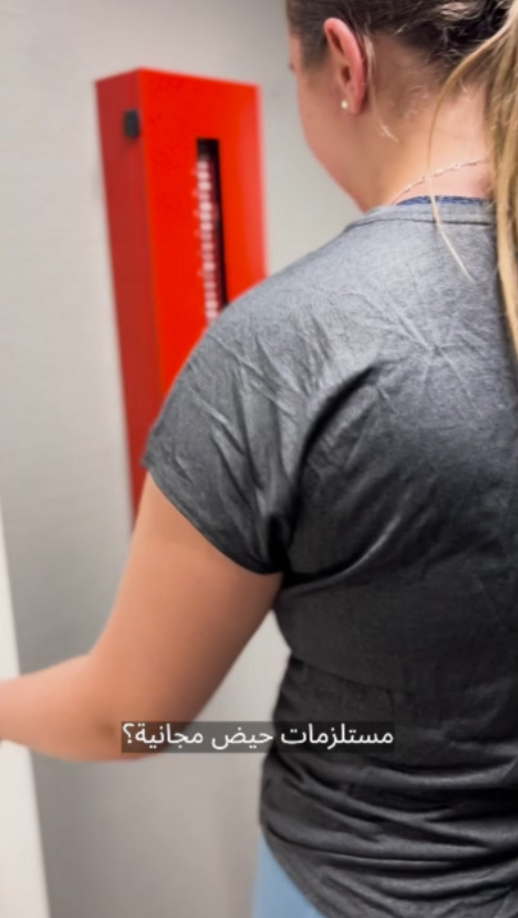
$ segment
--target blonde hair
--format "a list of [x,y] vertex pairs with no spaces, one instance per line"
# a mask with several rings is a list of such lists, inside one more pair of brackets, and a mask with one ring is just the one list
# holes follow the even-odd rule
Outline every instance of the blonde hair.
[[[465,78],[482,78],[485,89],[484,122],[491,176],[490,180],[495,209],[498,270],[503,302],[515,353],[518,357],[518,0],[513,0],[506,19],[498,31],[468,55],[450,74],[441,88],[431,126],[428,149],[428,172],[430,163],[434,131],[441,106],[447,95],[457,88]],[[448,246],[463,269],[463,265],[445,234],[439,217],[435,195],[431,194],[434,215]]]

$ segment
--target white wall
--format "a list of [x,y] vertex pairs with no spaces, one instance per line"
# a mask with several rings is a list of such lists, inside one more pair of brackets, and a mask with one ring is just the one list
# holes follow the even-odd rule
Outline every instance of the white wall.
[[[18,745],[4,742],[0,744],[0,914],[6,918],[49,918],[37,808],[31,760],[28,750]],[[7,565],[1,506],[0,508],[0,679],[9,679],[18,675],[19,669],[10,586]]]
[[[129,483],[126,469],[123,413],[93,89],[95,79],[142,66],[262,84],[263,92],[269,268],[272,272],[327,240],[357,215],[305,149],[298,123],[293,78],[288,71],[283,0],[13,0],[0,0],[0,484],[21,666],[25,672],[88,650],[109,614],[130,539]],[[34,763],[52,918],[165,918],[205,918],[209,915],[245,918],[252,880],[257,828],[259,754],[166,757],[134,763],[70,764],[35,755]],[[286,652],[273,620],[266,621],[204,713],[204,719],[269,719]]]

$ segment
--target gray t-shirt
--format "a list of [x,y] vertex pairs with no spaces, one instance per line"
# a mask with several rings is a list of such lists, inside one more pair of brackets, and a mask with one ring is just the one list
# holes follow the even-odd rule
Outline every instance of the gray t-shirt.
[[443,199],[438,201],[445,232],[471,275],[464,275],[436,227],[429,199],[371,209],[327,244],[247,292],[223,311],[188,357],[151,430],[142,460],[163,492],[218,549],[251,571],[284,573],[274,612],[291,652],[273,714],[274,722],[392,722],[395,739],[394,751],[286,754],[275,742],[263,761],[259,819],[268,843],[280,864],[319,911],[331,918],[518,918],[518,374],[498,283],[493,205],[480,199]]

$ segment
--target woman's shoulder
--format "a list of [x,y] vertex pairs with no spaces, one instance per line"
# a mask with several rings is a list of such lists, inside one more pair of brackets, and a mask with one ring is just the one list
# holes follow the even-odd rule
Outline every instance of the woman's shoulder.
[[360,356],[368,336],[366,330],[378,326],[377,315],[380,309],[384,286],[389,296],[391,287],[398,287],[399,281],[390,281],[391,265],[402,260],[393,258],[394,253],[375,224],[356,233],[356,221],[328,242],[293,262],[247,291],[224,308],[212,326],[210,335],[230,352],[271,374],[298,380],[298,386],[310,385],[337,353],[341,361],[353,353]]
[[292,353],[297,356],[296,350],[302,341],[309,345],[312,335],[319,324],[324,323],[336,309],[337,301],[351,316],[361,288],[363,268],[357,256],[356,241],[347,229],[328,242],[291,263],[248,290],[225,307],[213,324],[212,334],[239,350],[257,347],[269,349],[272,354],[280,353],[285,359]]
[[[462,294],[466,282],[436,226],[429,205],[418,205],[412,208],[380,207],[351,222],[342,232],[320,247],[296,260],[246,292],[223,310],[215,324],[215,333],[234,338],[236,346],[260,346],[284,357],[292,350],[297,354],[297,347],[310,348],[313,339],[317,343],[327,327],[329,334],[363,334],[366,327],[376,325],[387,301],[393,309],[399,299],[408,309],[408,287],[410,278],[414,291],[419,284],[419,296],[435,296],[437,280]],[[449,225],[447,234],[466,249],[466,230],[471,228],[468,254],[475,250],[475,267],[487,251],[488,257],[478,271],[481,281],[491,273],[490,255],[492,251],[490,233],[480,231],[491,228],[485,213],[474,212],[467,215],[448,208],[440,215]],[[459,239],[453,231],[458,228],[463,232]]]

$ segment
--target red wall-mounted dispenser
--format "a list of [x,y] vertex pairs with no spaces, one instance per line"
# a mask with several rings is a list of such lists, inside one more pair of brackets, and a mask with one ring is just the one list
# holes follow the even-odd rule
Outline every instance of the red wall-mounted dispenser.
[[266,276],[259,87],[143,69],[96,81],[96,90],[125,413],[133,508],[135,515],[146,470],[138,464],[149,430],[169,389],[193,347],[223,307]]

